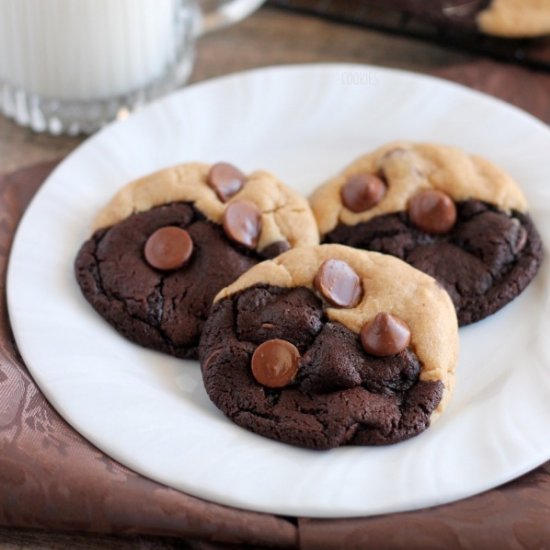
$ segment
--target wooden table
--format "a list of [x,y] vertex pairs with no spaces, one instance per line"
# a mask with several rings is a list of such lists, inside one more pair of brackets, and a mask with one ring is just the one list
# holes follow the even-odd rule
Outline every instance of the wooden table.
[[[263,8],[249,19],[230,29],[202,39],[198,45],[196,65],[191,81],[197,81],[240,70],[275,64],[318,62],[350,62],[367,63],[427,72],[472,60],[471,56],[409,39],[391,36],[308,17],[294,15],[271,8]],[[191,548],[188,544],[181,541],[151,537],[140,537],[135,539],[54,533],[0,528],[0,546],[1,550],[58,548],[87,549],[103,548],[122,549],[131,548],[153,549]],[[34,134],[0,117],[0,172],[10,171],[38,161],[62,157],[79,145],[84,138],[55,137]],[[206,545],[191,547],[208,549]]]

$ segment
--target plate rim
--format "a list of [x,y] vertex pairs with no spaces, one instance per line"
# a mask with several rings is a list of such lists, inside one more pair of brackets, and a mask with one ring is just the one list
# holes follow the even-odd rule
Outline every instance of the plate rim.
[[[446,79],[405,70],[374,66],[366,64],[346,63],[299,63],[261,67],[215,77],[192,84],[165,96],[149,104],[129,118],[140,116],[150,116],[146,113],[151,107],[161,104],[171,98],[185,94],[190,90],[211,85],[215,86],[233,79],[239,79],[256,73],[296,71],[305,69],[330,70],[363,70],[394,74],[450,87],[498,105],[516,116],[520,116],[530,123],[534,123],[542,130],[550,133],[550,127],[532,115],[500,99]],[[101,130],[87,139],[62,160],[43,183],[26,208],[16,228],[8,260],[6,278],[6,293],[8,309],[8,317],[17,342],[17,330],[11,313],[15,307],[11,302],[15,299],[10,290],[14,267],[12,261],[13,251],[17,249],[21,233],[20,229],[27,223],[27,219],[32,215],[34,206],[46,191],[49,183],[56,178],[59,171],[86,147],[93,147],[95,142],[114,127],[124,125],[127,120],[111,122]],[[433,501],[421,503],[417,506],[398,507],[392,511],[387,510],[364,513],[351,510],[335,513],[317,513],[307,516],[321,518],[354,517],[370,516],[381,513],[391,513],[401,511],[410,511],[463,499],[498,486],[522,475],[548,460],[550,454],[540,452],[541,456],[534,457],[519,473],[501,477],[498,483],[490,482],[483,488],[478,488],[472,491],[457,491],[454,497],[444,499],[434,505]],[[36,380],[34,370],[25,359],[25,350],[21,348],[21,354],[31,376],[38,387],[55,409],[73,429],[105,454],[124,465],[128,463],[115,452],[106,452],[96,439],[84,426],[76,425],[68,412],[50,391],[46,383],[45,387]],[[290,509],[278,510],[272,508],[248,507],[238,500],[228,504],[233,499],[224,497],[222,504],[263,512],[288,515]],[[144,472],[132,465],[128,467],[146,477],[170,487],[170,483]],[[196,497],[218,502],[222,502],[213,495]],[[294,515],[305,516],[298,511],[290,512]]]

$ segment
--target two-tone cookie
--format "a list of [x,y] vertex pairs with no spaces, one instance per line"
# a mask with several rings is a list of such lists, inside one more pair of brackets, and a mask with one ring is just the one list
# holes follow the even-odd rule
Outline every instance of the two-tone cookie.
[[436,278],[449,293],[455,305],[460,325],[466,325],[494,313],[521,293],[535,276],[542,260],[542,243],[527,209],[527,203],[517,184],[504,172],[488,161],[455,148],[438,145],[397,142],[385,146],[358,159],[340,174],[316,190],[310,200],[324,243],[336,243],[393,255]]
[[475,32],[507,38],[523,38],[541,36],[550,33],[550,0],[370,0],[370,4],[377,4],[377,8],[391,12],[397,10],[419,21],[435,24],[442,29],[459,31],[471,34]]
[[458,350],[458,331],[455,311],[448,295],[435,280],[393,257],[337,245],[323,245],[292,250],[272,260],[258,264],[218,294],[202,335],[199,352],[205,388],[213,403],[236,424],[264,436],[298,446],[321,449],[345,445],[379,445],[395,443],[419,434],[443,411],[452,391]]
[[485,0],[486,7],[478,13],[476,20],[479,30],[484,33],[507,38],[532,37],[550,34],[550,0],[489,0]]
[[97,312],[122,334],[138,344],[180,357],[196,357],[200,334],[215,295],[251,267],[290,248],[318,243],[318,230],[307,201],[268,173],[260,171],[246,175],[232,165],[221,163],[213,165],[189,163],[162,170],[125,186],[97,216],[91,238],[84,243],[75,260],[76,278],[84,295]]

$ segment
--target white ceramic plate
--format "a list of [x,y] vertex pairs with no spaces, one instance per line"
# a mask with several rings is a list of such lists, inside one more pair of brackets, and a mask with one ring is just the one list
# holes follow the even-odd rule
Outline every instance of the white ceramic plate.
[[506,104],[458,86],[432,78],[366,66],[320,65],[271,68],[234,75],[189,87],[154,104],[124,122],[114,124],[86,142],[57,168],[31,204],[17,233],[9,269],[8,294],[11,319],[20,350],[37,383],[58,411],[81,433],[109,455],[142,474],[196,496],[248,509],[291,515],[326,517],[356,516],[408,510],[448,502],[494,487],[531,469],[550,457],[550,333],[548,261],[525,293],[493,317],[461,331],[462,345],[455,397],[440,421],[417,438],[388,448],[342,448],[323,453],[301,450],[262,438],[232,425],[210,402],[202,387],[198,363],[177,360],[128,343],[103,321],[83,299],[73,277],[73,260],[81,243],[89,236],[90,221],[116,190],[131,179],[177,162],[229,160],[247,171],[258,168],[271,170],[296,189],[307,193],[360,154],[392,139],[430,140],[455,145],[483,155],[507,169],[523,186],[545,243],[550,243],[550,130],[535,119]]

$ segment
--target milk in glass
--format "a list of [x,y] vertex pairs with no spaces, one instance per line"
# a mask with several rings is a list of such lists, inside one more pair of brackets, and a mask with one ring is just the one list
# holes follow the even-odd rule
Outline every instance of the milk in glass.
[[172,0],[0,0],[0,80],[12,86],[43,97],[64,100],[84,100],[110,98],[138,90],[161,77],[170,65],[175,63],[180,38],[175,33],[176,12],[182,5],[181,1]]

